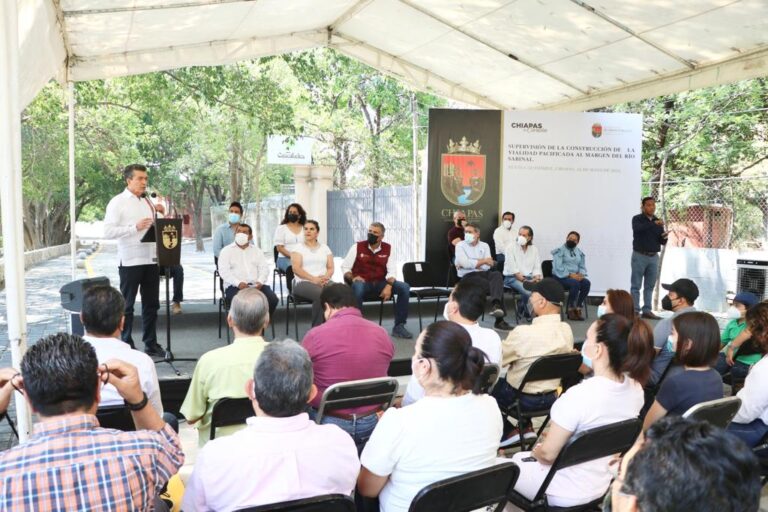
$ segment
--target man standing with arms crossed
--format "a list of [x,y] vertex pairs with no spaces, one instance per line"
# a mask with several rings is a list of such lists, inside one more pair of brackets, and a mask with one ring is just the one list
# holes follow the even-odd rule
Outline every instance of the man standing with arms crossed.
[[632,218],[633,241],[633,250],[631,262],[631,292],[634,303],[635,312],[639,314],[641,310],[640,301],[640,289],[642,284],[643,295],[642,317],[649,319],[660,319],[653,313],[651,308],[653,289],[658,273],[659,258],[658,254],[662,245],[666,244],[668,232],[664,231],[664,222],[655,216],[656,207],[654,198],[649,196],[642,199],[642,212]]
[[141,239],[153,223],[157,213],[163,214],[165,210],[162,204],[153,204],[147,196],[146,192],[148,180],[147,168],[140,164],[130,164],[122,172],[127,185],[124,191],[111,199],[107,206],[104,222],[104,233],[106,238],[116,239],[120,282],[120,290],[125,300],[125,322],[121,337],[123,341],[134,347],[132,335],[134,308],[137,293],[141,293],[144,351],[149,355],[161,356],[165,353],[157,342],[156,328],[159,305],[159,268],[157,264],[156,247],[154,243],[142,243]]

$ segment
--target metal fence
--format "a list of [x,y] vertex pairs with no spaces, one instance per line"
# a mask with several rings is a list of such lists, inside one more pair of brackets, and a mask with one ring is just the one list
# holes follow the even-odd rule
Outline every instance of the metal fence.
[[396,186],[374,189],[340,190],[327,192],[328,220],[327,233],[328,245],[335,256],[343,257],[352,245],[357,241],[365,239],[369,225],[375,221],[381,222],[386,228],[385,239],[392,247],[392,257],[399,267],[406,261],[416,261],[416,253],[413,240],[420,228],[415,224],[413,216],[413,188],[409,186]]
[[657,199],[657,216],[665,218],[667,228],[670,232],[668,246],[673,247],[748,250],[761,250],[767,248],[768,232],[768,176],[745,178],[689,179],[680,181],[648,182],[642,184],[643,196],[651,196]]

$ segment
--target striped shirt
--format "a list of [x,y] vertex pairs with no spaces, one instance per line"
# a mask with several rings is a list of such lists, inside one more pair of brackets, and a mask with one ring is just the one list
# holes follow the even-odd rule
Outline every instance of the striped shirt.
[[183,465],[184,457],[178,437],[168,424],[160,431],[145,430],[129,432],[100,428],[96,416],[85,414],[68,416],[35,424],[33,435],[29,441],[0,454],[0,511],[86,511],[90,510],[113,511],[148,511],[153,509],[155,497],[170,478]]

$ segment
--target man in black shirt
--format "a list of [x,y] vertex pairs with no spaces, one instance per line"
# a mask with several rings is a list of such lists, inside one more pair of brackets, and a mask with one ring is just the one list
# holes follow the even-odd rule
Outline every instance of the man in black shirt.
[[632,218],[633,241],[633,250],[631,262],[631,292],[636,313],[640,313],[640,289],[642,284],[643,295],[642,317],[650,319],[660,318],[653,313],[651,307],[653,288],[657,277],[660,246],[667,243],[667,233],[664,229],[664,223],[655,216],[656,205],[653,197],[644,197],[642,201],[642,212]]

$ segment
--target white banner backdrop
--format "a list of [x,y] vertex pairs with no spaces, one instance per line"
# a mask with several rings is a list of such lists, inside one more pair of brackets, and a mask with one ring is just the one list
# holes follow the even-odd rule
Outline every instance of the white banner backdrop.
[[535,112],[510,111],[504,114],[502,190],[502,211],[511,210],[516,216],[513,230],[529,224],[534,232],[534,244],[538,246],[542,261],[552,259],[551,251],[564,243],[568,232],[577,231],[581,236],[580,248],[585,252],[588,277],[592,283],[590,295],[602,295],[609,287],[629,290],[632,243],[631,217],[640,211],[642,116],[638,114]]

